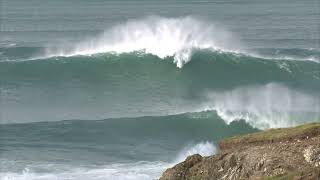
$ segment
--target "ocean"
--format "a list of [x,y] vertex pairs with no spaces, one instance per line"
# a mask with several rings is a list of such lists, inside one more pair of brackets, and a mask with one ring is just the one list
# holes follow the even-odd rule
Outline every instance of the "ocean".
[[54,0],[0,0],[0,180],[59,180],[70,179],[142,180],[158,179],[164,170],[183,160],[189,155],[197,153],[206,156],[219,152],[218,142],[224,138],[273,128],[288,127],[320,120],[320,3],[316,0],[215,0],[208,1],[184,0]]

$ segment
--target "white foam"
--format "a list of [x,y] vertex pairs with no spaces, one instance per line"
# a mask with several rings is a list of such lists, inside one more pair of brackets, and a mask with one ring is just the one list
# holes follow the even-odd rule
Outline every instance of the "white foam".
[[254,127],[262,129],[285,127],[293,126],[304,123],[315,121],[320,119],[320,96],[302,93],[296,90],[293,90],[283,85],[275,83],[270,83],[266,85],[241,87],[233,89],[233,90],[221,92],[212,92],[208,93],[209,102],[204,104],[202,109],[207,110],[215,110],[220,117],[228,124],[241,119],[244,120]]
[[[175,160],[171,162],[152,162],[142,161],[134,163],[116,163],[108,165],[92,167],[76,167],[68,165],[58,164],[43,165],[39,164],[35,166],[26,167],[23,171],[19,173],[15,172],[0,172],[0,180],[62,180],[66,179],[71,180],[106,180],[104,179],[113,180],[147,180],[158,179],[165,170],[184,160],[187,156],[195,154],[199,154],[203,156],[208,156],[213,154],[216,152],[216,148],[213,143],[207,142],[201,142],[194,145],[190,145],[182,149]],[[41,166],[40,170],[44,167],[49,167],[48,171],[43,172],[33,171],[40,168],[36,168]]]
[[66,171],[54,171],[54,169],[50,169],[51,172],[34,172],[27,168],[20,173],[12,172],[5,172],[7,173],[0,172],[0,179],[3,180],[62,180],[66,179],[71,180],[106,180],[104,179],[113,180],[146,180],[157,179],[165,169],[171,166],[171,164],[162,162],[136,162],[138,163],[120,164],[114,164],[106,166],[99,167],[93,168],[82,168],[70,167],[70,169]]
[[173,57],[176,64],[180,68],[191,59],[192,51],[195,49],[208,49],[226,51],[238,52],[240,47],[232,34],[210,22],[203,21],[193,17],[171,18],[166,18],[153,16],[137,20],[130,20],[123,24],[118,25],[106,30],[102,35],[79,44],[71,50],[47,50],[48,56],[63,56],[86,55],[109,52],[119,53],[123,53],[139,51],[143,51],[147,53],[153,54],[161,58],[169,57]]
[[188,156],[196,154],[200,154],[202,156],[209,156],[214,154],[217,152],[217,148],[216,147],[213,143],[207,141],[205,142],[201,142],[197,144],[193,145],[190,145],[186,147],[182,150],[181,151],[178,155],[174,162],[175,164],[181,162],[185,160]]
[[298,59],[288,56],[271,56],[259,55],[259,53],[250,51],[241,43],[234,33],[229,32],[220,24],[216,24],[210,21],[197,18],[190,16],[174,18],[168,18],[156,16],[151,16],[139,19],[132,19],[108,28],[100,35],[86,39],[76,44],[72,47],[66,47],[62,45],[53,44],[49,44],[45,53],[31,58],[15,61],[24,61],[44,59],[53,57],[62,56],[67,57],[81,55],[88,56],[101,53],[112,53],[116,54],[136,52],[142,52],[155,55],[162,59],[168,57],[172,57],[175,64],[180,68],[191,60],[191,56],[195,50],[204,49],[220,52],[230,52],[238,54],[244,54],[250,56],[267,60],[294,60],[320,62],[319,58],[315,57],[309,57]]

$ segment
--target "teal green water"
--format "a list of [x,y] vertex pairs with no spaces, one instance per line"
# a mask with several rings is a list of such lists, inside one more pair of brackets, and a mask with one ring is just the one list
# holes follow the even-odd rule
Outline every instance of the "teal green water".
[[295,0],[261,1],[248,0],[204,1],[183,0],[167,1],[123,0],[119,1],[83,0],[56,1],[30,0],[1,0],[0,8],[0,179],[157,179],[165,169],[195,153],[210,155],[219,151],[217,144],[222,138],[271,128],[286,127],[320,120],[320,71],[319,2],[314,0],[299,1]]

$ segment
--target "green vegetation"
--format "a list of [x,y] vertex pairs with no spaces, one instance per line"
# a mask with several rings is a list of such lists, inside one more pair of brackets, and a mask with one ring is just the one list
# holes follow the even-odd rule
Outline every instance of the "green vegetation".
[[301,125],[296,127],[290,128],[282,128],[272,129],[268,130],[241,136],[236,136],[225,139],[220,143],[225,144],[236,143],[234,144],[242,143],[246,143],[265,142],[282,141],[289,140],[295,138],[308,138],[313,136],[319,134],[320,130],[320,123],[311,123],[309,124]]

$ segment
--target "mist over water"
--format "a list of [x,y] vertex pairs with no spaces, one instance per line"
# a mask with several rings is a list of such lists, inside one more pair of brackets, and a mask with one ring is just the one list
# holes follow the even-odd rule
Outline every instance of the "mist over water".
[[150,16],[142,19],[128,21],[125,23],[117,25],[107,30],[96,38],[92,38],[76,45],[70,50],[53,50],[47,49],[47,56],[62,56],[89,55],[110,52],[117,53],[140,52],[153,54],[161,58],[172,57],[175,64],[180,68],[191,59],[192,51],[199,49],[207,49],[219,51],[238,51],[241,46],[237,44],[237,40],[228,32],[221,27],[213,24],[190,16],[178,18],[166,18],[154,16]]
[[305,94],[301,92],[293,90],[283,85],[272,83],[262,86],[256,86],[236,88],[230,91],[216,92],[212,92],[208,95],[212,102],[211,109],[216,110],[218,115],[228,123],[234,121],[243,119],[254,127],[261,129],[275,128],[293,126],[318,119],[320,116],[320,98],[319,94]]
[[175,163],[178,163],[183,161],[187,158],[186,157],[196,154],[199,154],[203,156],[209,156],[215,154],[217,151],[217,149],[215,145],[214,144],[207,141],[208,142],[202,142],[195,145],[190,145],[184,148],[178,155],[175,161]]
[[319,51],[305,49],[303,53],[307,53],[307,56],[300,56],[293,52],[288,54],[288,50],[279,51],[278,49],[274,52],[270,51],[267,53],[263,48],[261,53],[255,49],[250,49],[239,40],[235,34],[225,29],[221,23],[216,24],[211,21],[193,17],[192,16],[173,18],[168,18],[157,16],[149,16],[147,17],[133,20],[129,20],[124,23],[117,24],[107,29],[102,33],[94,37],[86,38],[74,44],[67,46],[52,44],[36,53],[30,55],[29,60],[45,59],[49,58],[62,56],[66,57],[75,56],[90,56],[101,53],[107,53],[116,54],[137,52],[143,54],[151,54],[163,59],[172,57],[174,63],[180,68],[185,64],[190,61],[193,53],[199,50],[208,50],[218,52],[228,52],[240,55],[246,55],[264,59],[281,60],[298,60],[319,62]]

